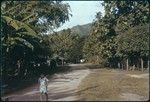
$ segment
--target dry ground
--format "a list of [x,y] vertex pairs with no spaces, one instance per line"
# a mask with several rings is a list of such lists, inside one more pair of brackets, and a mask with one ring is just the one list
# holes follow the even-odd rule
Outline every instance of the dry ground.
[[[48,100],[51,101],[74,101],[81,100],[78,98],[77,91],[78,87],[82,80],[84,78],[90,73],[89,69],[85,69],[84,66],[85,65],[81,65],[75,64],[77,65],[70,65],[72,68],[73,69],[83,68],[83,71],[82,69],[78,70],[72,70],[60,73],[57,73],[50,77],[49,80],[50,80],[48,84]],[[19,90],[11,93],[1,98],[4,100],[15,101],[40,101],[39,86],[36,82],[35,84],[31,86],[24,89]]]
[[80,98],[83,101],[145,101],[149,100],[149,74],[147,70],[147,72],[135,71],[126,71],[110,69],[95,69],[84,79],[83,79],[78,88],[78,94]]
[[[48,91],[49,101],[103,101],[107,101],[116,100],[114,101],[120,100],[120,101],[124,100],[129,101],[133,100],[135,101],[148,100],[149,98],[149,76],[148,72],[144,72],[136,71],[133,72],[129,71],[129,72],[118,70],[99,69],[95,69],[94,70],[92,65],[91,67],[92,69],[88,69],[90,65],[84,64],[72,64],[70,66],[72,70],[66,72],[53,74],[53,76],[49,78],[50,81],[48,85]],[[28,87],[24,89],[13,92],[10,94],[3,97],[1,98],[5,99],[8,98],[10,102],[11,101],[39,101],[39,91],[38,84],[36,83],[32,86]]]

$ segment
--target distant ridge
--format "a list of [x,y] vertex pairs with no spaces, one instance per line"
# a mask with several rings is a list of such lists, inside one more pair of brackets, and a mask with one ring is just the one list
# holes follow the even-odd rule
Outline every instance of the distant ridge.
[[[71,28],[70,28],[72,32],[72,34],[77,34],[81,36],[88,35],[89,35],[91,29],[92,23],[87,23],[89,24],[79,25],[75,26]],[[58,32],[59,33],[63,32],[62,31],[62,30]]]

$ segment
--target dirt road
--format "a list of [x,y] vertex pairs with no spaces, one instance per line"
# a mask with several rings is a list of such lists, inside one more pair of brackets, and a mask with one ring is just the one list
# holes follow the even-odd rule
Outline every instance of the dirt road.
[[[48,86],[48,91],[49,101],[70,101],[81,100],[77,98],[77,89],[79,84],[83,78],[87,76],[90,72],[88,69],[84,70],[86,69],[82,70],[81,69],[79,70],[72,70],[68,72],[63,73],[55,74],[48,80],[50,80]],[[38,84],[36,84],[32,86],[25,89],[21,90],[17,92],[15,92],[7,96],[4,97],[7,98],[11,101],[38,101],[40,100],[39,93]],[[73,64],[69,66],[73,68],[73,69],[81,67],[84,67],[84,65],[77,65]]]
[[[53,76],[49,78],[48,91],[49,101],[93,101],[91,100],[100,101],[104,100],[108,101],[112,100],[127,101],[139,101],[143,100],[148,99],[148,92],[149,86],[148,88],[149,73],[134,72],[130,72],[114,69],[109,70],[105,69],[93,69],[93,65],[92,67],[91,65],[92,69],[88,69],[87,64],[72,64],[68,66],[73,70],[71,70],[66,72],[54,74]],[[25,89],[14,92],[11,94],[4,97],[7,98],[8,96],[9,101],[38,101],[40,100],[39,93],[38,84],[29,87]],[[145,97],[142,96],[144,95]]]

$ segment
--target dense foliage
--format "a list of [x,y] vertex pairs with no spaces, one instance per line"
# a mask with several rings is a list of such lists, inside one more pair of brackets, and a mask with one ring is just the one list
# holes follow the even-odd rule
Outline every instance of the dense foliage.
[[49,38],[49,39],[51,46],[53,54],[53,57],[60,57],[61,60],[63,58],[65,62],[70,63],[75,63],[79,62],[79,61],[82,57],[82,51],[81,53],[82,49],[81,51],[83,45],[81,39],[84,39],[77,34],[72,33],[71,29],[68,29],[64,30],[59,33],[52,34],[48,36]]
[[[136,67],[140,67],[139,64],[143,68],[143,59],[145,63],[146,62],[148,61],[148,48],[149,50],[148,41],[148,35],[149,29],[148,25],[149,17],[149,5],[148,1],[128,1],[130,0],[124,1],[117,1],[119,0],[113,1],[107,1],[107,0],[103,2],[103,5],[105,9],[105,14],[102,18],[100,11],[99,13],[97,13],[95,22],[93,24],[92,32],[89,36],[86,42],[83,50],[84,52],[84,56],[88,62],[99,63],[99,64],[108,65],[112,67],[117,67],[120,63],[122,66],[126,66],[128,69],[128,64],[132,66],[135,65]],[[147,62],[145,65],[144,63],[144,67],[147,67]],[[127,64],[124,63],[127,58]],[[139,60],[139,59],[141,59],[141,64]]]
[[50,67],[46,67],[46,61],[51,58],[52,54],[52,51],[49,45],[49,43],[43,34],[45,32],[49,30],[53,30],[56,27],[58,27],[62,25],[65,21],[69,20],[70,13],[69,12],[69,5],[65,4],[60,1],[5,1],[1,2],[1,44],[2,42],[1,51],[1,64],[2,68],[1,72],[2,80],[3,84],[9,84],[11,87],[11,83],[16,85],[15,81],[19,82],[22,80],[30,78],[37,76],[42,73],[50,73]]

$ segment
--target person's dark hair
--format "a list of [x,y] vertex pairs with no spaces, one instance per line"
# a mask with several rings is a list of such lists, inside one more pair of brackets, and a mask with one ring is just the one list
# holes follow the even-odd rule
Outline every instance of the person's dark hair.
[[44,77],[46,75],[42,74],[41,73],[40,77]]

